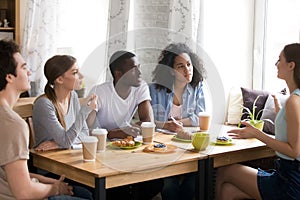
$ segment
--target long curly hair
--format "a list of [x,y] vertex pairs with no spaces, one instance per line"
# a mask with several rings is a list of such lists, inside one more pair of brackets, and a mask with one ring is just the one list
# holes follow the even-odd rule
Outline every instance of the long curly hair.
[[160,90],[166,88],[169,94],[172,90],[175,78],[174,78],[173,74],[174,68],[173,70],[175,58],[181,54],[184,53],[188,54],[190,56],[193,67],[193,75],[192,80],[189,84],[194,88],[201,82],[206,78],[206,71],[204,68],[202,60],[194,53],[192,51],[186,44],[182,43],[171,43],[163,50],[162,51],[159,57],[158,62],[158,63],[155,69],[152,73],[153,78],[152,81],[157,84],[155,85],[156,89]]

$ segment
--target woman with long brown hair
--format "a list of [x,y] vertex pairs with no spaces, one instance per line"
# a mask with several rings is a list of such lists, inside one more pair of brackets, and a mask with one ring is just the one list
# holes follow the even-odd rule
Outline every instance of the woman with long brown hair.
[[86,122],[86,118],[92,110],[96,108],[97,97],[93,94],[85,99],[81,107],[80,105],[78,97],[74,89],[79,89],[81,88],[83,76],[80,72],[75,58],[68,55],[56,55],[51,58],[45,63],[44,72],[48,82],[45,87],[45,94],[38,97],[34,104],[33,113],[33,124],[35,135],[35,150],[47,150],[63,148],[69,148],[74,144],[80,143],[82,137],[90,134]]
[[[281,52],[278,60],[275,64],[278,70],[277,77],[285,81],[289,89],[290,95],[286,102],[278,112],[275,121],[275,138],[271,137],[258,129],[254,127],[247,122],[243,122],[245,128],[235,129],[228,132],[235,138],[255,138],[261,141],[274,150],[279,159],[275,161],[275,169],[265,170],[253,168],[239,164],[230,165],[218,169],[216,184],[216,200],[229,199],[270,199],[274,200],[289,199],[300,199],[300,108],[300,43],[293,43],[285,46]],[[275,96],[274,103],[278,106],[278,101]]]

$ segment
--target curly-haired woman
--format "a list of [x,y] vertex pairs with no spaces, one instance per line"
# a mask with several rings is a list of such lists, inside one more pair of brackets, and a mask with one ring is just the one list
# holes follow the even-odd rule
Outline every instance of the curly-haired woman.
[[[203,81],[205,77],[205,70],[199,57],[184,43],[172,43],[165,48],[161,53],[159,59],[158,64],[153,72],[153,83],[149,86],[151,98],[151,103],[153,110],[155,122],[157,127],[176,132],[182,129],[182,126],[199,126],[199,120],[198,113],[206,111],[205,96],[203,90]],[[178,176],[166,178],[164,180],[164,186],[162,194],[163,199],[170,199],[174,200],[179,199],[193,199],[195,191],[195,175],[192,173],[184,176]]]

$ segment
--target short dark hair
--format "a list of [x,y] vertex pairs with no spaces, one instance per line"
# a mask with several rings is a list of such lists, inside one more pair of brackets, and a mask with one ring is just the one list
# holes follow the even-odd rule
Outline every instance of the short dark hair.
[[0,91],[1,91],[6,88],[7,83],[6,78],[7,75],[10,74],[17,76],[16,73],[17,63],[13,56],[15,55],[13,54],[20,52],[19,46],[13,41],[9,40],[0,40]]
[[121,50],[114,53],[111,57],[109,63],[110,70],[113,77],[114,79],[115,77],[114,72],[120,70],[118,71],[122,71],[122,68],[123,64],[125,61],[126,60],[136,56],[135,54],[130,52]]

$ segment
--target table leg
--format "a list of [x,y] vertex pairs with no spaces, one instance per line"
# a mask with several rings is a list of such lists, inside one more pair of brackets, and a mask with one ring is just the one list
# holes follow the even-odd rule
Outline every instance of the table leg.
[[205,199],[208,200],[214,199],[214,178],[215,174],[214,173],[214,169],[213,165],[214,161],[213,158],[207,158],[205,164],[205,173],[206,171],[205,178],[206,192]]
[[205,196],[206,191],[205,184],[205,173],[206,167],[205,169],[206,163],[206,159],[202,159],[204,160],[198,160],[198,171],[196,176],[195,195],[195,199],[198,200],[203,200]]
[[95,200],[106,200],[106,191],[105,184],[106,186],[105,181],[105,177],[101,177],[103,178],[95,178]]

